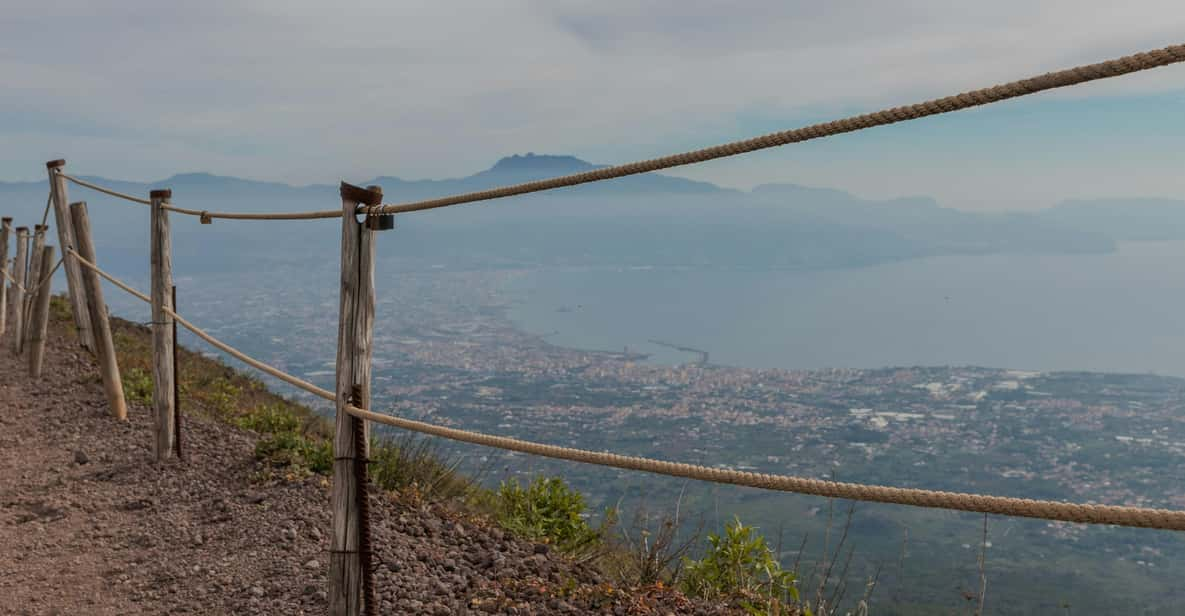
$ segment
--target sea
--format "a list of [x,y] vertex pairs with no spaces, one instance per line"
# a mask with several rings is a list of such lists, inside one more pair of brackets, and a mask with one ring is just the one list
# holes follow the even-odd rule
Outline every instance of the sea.
[[990,255],[929,257],[854,269],[810,271],[728,271],[638,267],[547,269],[517,277],[506,290],[514,301],[507,314],[518,327],[565,347],[646,353],[655,362],[672,364],[699,360],[704,351],[710,363],[745,367],[797,369],[964,365],[1047,371],[1084,370],[1185,376],[1185,241],[1120,243],[1117,252],[1094,255]]

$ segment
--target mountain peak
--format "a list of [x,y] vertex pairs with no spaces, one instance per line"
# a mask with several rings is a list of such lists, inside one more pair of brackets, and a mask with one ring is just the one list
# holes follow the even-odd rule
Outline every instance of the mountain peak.
[[559,155],[537,154],[529,152],[524,155],[516,154],[499,159],[488,172],[497,173],[508,172],[515,173],[544,171],[554,173],[569,173],[589,170],[597,167],[593,164],[570,155]]

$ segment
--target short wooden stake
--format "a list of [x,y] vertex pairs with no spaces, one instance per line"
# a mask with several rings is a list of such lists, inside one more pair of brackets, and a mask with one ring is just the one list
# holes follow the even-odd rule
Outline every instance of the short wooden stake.
[[[83,288],[86,294],[90,320],[94,333],[96,345],[96,354],[106,396],[112,416],[120,420],[127,420],[126,404],[107,311],[99,274],[93,270],[84,267],[82,273]],[[84,201],[70,205],[71,219],[79,254],[92,263],[98,264],[92,237],[87,207]]]
[[[49,308],[52,286],[48,280],[38,286],[31,310],[28,330],[29,334],[26,344],[29,352],[29,373],[32,378],[40,378],[42,370],[47,331]],[[39,267],[37,274],[37,279],[42,280],[49,276],[54,266],[53,260],[55,251],[53,246],[44,246],[38,259]]]
[[[361,188],[343,183],[341,187],[342,208],[341,281],[336,376],[336,412],[332,493],[332,526],[329,587],[329,613],[333,616],[358,616],[363,610],[363,543],[359,498],[365,498],[366,486],[359,485],[355,465],[366,460],[369,439],[364,421],[362,427],[362,438],[357,440],[355,423],[360,421],[347,413],[346,405],[351,403],[364,408],[369,408],[375,298],[374,291],[374,233],[356,220],[358,204],[377,205],[383,196],[379,187]],[[369,613],[376,606],[368,606]]]
[[25,275],[27,271],[29,239],[29,233],[27,227],[16,227],[16,257],[12,269],[13,282],[10,287],[10,313],[13,327],[12,350],[14,355],[19,355],[24,333],[23,312]]
[[[177,327],[176,319],[173,319],[171,334],[173,359],[173,389],[174,415],[174,434],[175,454],[179,460],[184,461],[182,415],[180,401],[180,381],[178,356]],[[173,310],[177,313],[177,289],[175,285],[171,287],[170,301]]]
[[8,277],[10,273],[9,248],[9,242],[12,229],[11,225],[13,218],[4,216],[0,221],[0,335],[5,334],[8,318]]
[[32,314],[38,293],[38,289],[42,279],[41,270],[41,262],[43,250],[45,243],[45,234],[47,227],[39,224],[34,226],[34,232],[32,236],[32,246],[29,253],[29,265],[26,277],[26,290],[23,308],[24,312],[23,321],[26,325],[25,334],[21,342],[20,353],[24,353],[35,333],[34,328],[27,325],[33,322]]
[[61,159],[47,162],[52,202],[60,247],[63,253],[63,264],[66,276],[68,296],[75,325],[78,331],[80,345],[94,353],[95,347],[89,319],[89,312],[85,304],[85,296],[82,286],[81,267],[69,252],[77,249],[69,214],[67,180],[58,173],[65,165],[65,161]]
[[154,449],[157,462],[161,462],[172,456],[174,445],[175,410],[173,396],[174,383],[172,329],[173,319],[164,309],[171,306],[170,291],[172,284],[171,257],[171,244],[168,213],[163,207],[171,201],[171,189],[150,191],[151,213],[151,303],[153,342],[153,401],[156,434]]

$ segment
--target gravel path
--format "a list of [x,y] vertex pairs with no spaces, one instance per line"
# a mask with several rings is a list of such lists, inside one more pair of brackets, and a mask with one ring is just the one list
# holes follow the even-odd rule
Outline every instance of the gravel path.
[[[264,480],[253,454],[254,435],[225,425],[190,417],[184,425],[188,462],[151,463],[149,414],[145,407],[130,403],[127,423],[110,419],[91,358],[73,344],[61,324],[52,324],[43,378],[31,383],[23,360],[12,357],[10,335],[0,336],[0,556],[0,614],[122,615],[133,614],[324,614],[328,556],[329,500],[326,479]],[[389,497],[372,495],[380,613],[417,614],[508,613],[710,614],[727,613],[718,607],[692,604],[677,594],[662,590],[624,592],[600,581],[595,573],[539,546],[505,536],[500,530],[438,507],[412,506]]]

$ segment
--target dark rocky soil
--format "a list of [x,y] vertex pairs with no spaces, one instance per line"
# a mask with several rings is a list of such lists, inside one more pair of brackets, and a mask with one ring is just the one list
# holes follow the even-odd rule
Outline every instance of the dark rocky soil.
[[[326,612],[329,512],[328,484],[323,477],[269,479],[253,455],[255,436],[230,426],[187,417],[184,437],[189,460],[155,465],[150,452],[150,418],[145,407],[130,403],[127,423],[110,418],[92,360],[60,325],[52,328],[43,377],[31,382],[23,359],[12,356],[10,335],[0,336],[0,614],[322,614]],[[661,589],[623,591],[601,581],[596,573],[540,546],[508,537],[501,530],[438,506],[413,505],[376,493],[371,502],[380,613],[417,614],[503,613],[508,614],[704,614],[725,613],[721,608],[693,604],[677,594]]]

